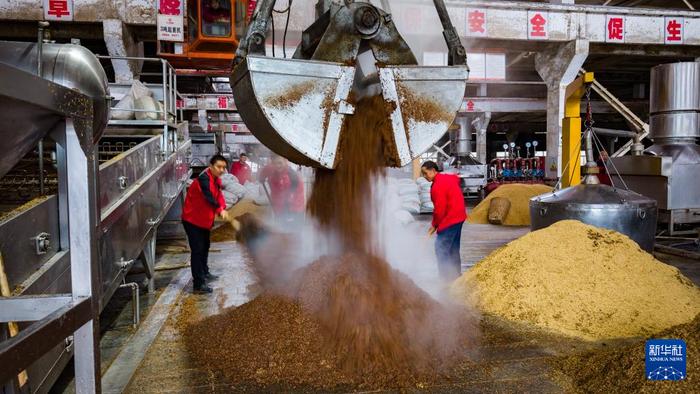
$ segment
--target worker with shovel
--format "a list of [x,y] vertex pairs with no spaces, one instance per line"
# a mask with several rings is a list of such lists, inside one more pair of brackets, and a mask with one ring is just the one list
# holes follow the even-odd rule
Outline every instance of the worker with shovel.
[[276,217],[282,222],[289,225],[297,225],[302,222],[305,208],[303,180],[298,172],[289,167],[287,159],[280,156],[275,156],[270,164],[263,168],[260,174],[259,180],[264,185],[266,181],[269,183],[271,206]]
[[444,280],[454,280],[461,274],[461,258],[460,254],[461,232],[463,224],[467,217],[463,196],[458,177],[451,174],[441,174],[437,164],[432,161],[425,161],[421,167],[421,172],[424,178],[432,183],[431,190],[431,199],[434,205],[433,218],[429,231],[429,235],[437,233],[435,247],[440,275]]
[[251,175],[252,173],[250,165],[247,163],[248,157],[246,153],[241,153],[238,161],[234,161],[231,166],[230,173],[236,177],[241,185],[245,185],[245,183],[251,180]]
[[182,220],[191,251],[191,268],[193,279],[193,289],[196,294],[212,293],[212,289],[207,284],[207,280],[214,280],[218,277],[209,272],[208,261],[208,256],[210,244],[210,233],[217,215],[224,220],[228,220],[228,213],[225,209],[226,203],[224,198],[220,176],[224,174],[228,166],[227,160],[222,155],[214,155],[210,160],[210,166],[198,176],[188,189],[183,209]]

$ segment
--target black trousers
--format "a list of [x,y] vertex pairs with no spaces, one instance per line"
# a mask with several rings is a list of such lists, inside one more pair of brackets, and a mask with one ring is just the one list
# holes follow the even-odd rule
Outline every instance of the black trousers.
[[208,256],[210,245],[210,230],[203,229],[183,220],[183,225],[186,232],[191,253],[191,269],[194,285],[196,288],[205,284],[206,275],[209,273],[208,262]]

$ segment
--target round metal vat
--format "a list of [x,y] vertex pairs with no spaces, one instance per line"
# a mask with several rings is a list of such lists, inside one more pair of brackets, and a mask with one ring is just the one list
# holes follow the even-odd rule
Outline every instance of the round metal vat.
[[[106,74],[99,61],[92,52],[82,46],[70,44],[56,44],[44,43],[42,50],[42,77],[58,84],[78,91],[92,98],[94,111],[93,116],[93,138],[95,142],[100,138],[109,120],[110,100]],[[29,42],[0,41],[0,59],[5,63],[28,72],[36,74],[37,70],[37,44]]]
[[592,185],[581,184],[576,186],[534,197],[530,201],[531,229],[536,230],[541,229],[561,220],[573,219],[595,226],[617,231],[626,235],[639,244],[642,249],[651,252],[654,245],[657,217],[657,202],[634,192],[623,190],[600,184]]

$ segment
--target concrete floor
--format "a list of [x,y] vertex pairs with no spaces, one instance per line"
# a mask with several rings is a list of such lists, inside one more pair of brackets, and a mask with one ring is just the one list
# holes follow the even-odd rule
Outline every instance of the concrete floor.
[[[179,332],[177,315],[183,302],[193,302],[200,314],[206,316],[215,314],[227,307],[240,305],[255,297],[259,290],[249,259],[241,246],[234,242],[213,243],[210,258],[210,270],[221,278],[211,284],[215,290],[213,295],[192,295],[188,269],[162,270],[158,272],[156,295],[142,295],[142,326],[136,333],[131,326],[131,311],[129,295],[126,291],[113,299],[102,318],[102,369],[111,377],[104,392],[149,393],[206,393],[235,391],[235,386],[220,381],[194,366],[186,352]],[[482,335],[477,353],[468,355],[472,362],[464,366],[464,381],[443,386],[437,385],[427,388],[432,392],[559,392],[564,389],[551,377],[549,362],[559,355],[604,346],[531,332],[502,321],[486,319],[481,323]],[[463,265],[465,269],[493,250],[526,233],[528,228],[512,228],[488,225],[465,225],[462,238]],[[157,264],[160,269],[181,265],[189,259],[183,241],[161,249]],[[672,256],[661,255],[657,257],[677,267],[696,283],[700,285],[700,264]],[[144,340],[144,331],[152,331],[152,343],[141,359],[139,355],[124,354],[125,344]],[[180,297],[166,308],[156,304],[158,294],[174,290]],[[64,377],[54,392],[73,392],[69,378]],[[175,287],[178,278],[186,277],[187,285]],[[156,325],[155,333],[152,320],[162,319],[162,327]],[[116,366],[109,372],[110,365]]]

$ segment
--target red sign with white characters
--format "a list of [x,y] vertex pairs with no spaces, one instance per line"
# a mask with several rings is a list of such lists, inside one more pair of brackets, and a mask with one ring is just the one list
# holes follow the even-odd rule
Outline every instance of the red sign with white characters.
[[681,17],[666,17],[665,20],[665,44],[684,44],[684,35],[685,19]]
[[250,0],[248,1],[246,17],[247,22],[250,22],[250,20],[255,10],[257,2],[257,0]]
[[159,0],[159,14],[164,15],[181,15],[181,0]]
[[533,11],[528,11],[528,39],[535,40],[545,40],[549,38],[549,15],[547,12]]
[[218,109],[227,109],[228,107],[228,101],[226,96],[219,96],[217,100],[217,105]]
[[621,16],[614,15],[606,15],[606,28],[605,32],[606,42],[624,42],[625,40],[626,28],[625,17]]
[[43,0],[44,19],[48,20],[57,21],[73,21],[73,0]]
[[479,9],[467,9],[467,36],[476,36],[474,37],[486,36],[487,34],[486,11]]

